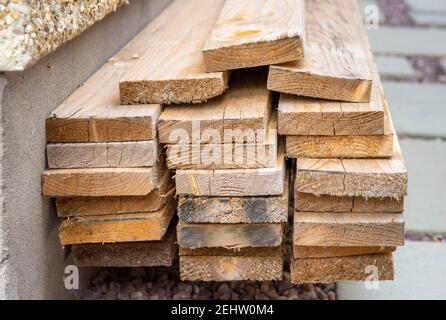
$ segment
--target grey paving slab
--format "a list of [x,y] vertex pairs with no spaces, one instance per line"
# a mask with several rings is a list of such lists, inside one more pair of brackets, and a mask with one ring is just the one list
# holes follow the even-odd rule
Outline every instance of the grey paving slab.
[[417,79],[417,74],[407,58],[403,57],[381,56],[377,56],[375,59],[378,66],[378,69],[382,79],[392,79],[390,80],[399,79]]
[[446,174],[446,142],[438,140],[399,139],[409,175],[409,186],[408,195],[405,200],[405,212],[406,230],[416,232],[446,234],[446,186],[445,182]]
[[433,12],[439,13],[444,12],[446,12],[446,1],[444,0],[405,0],[408,5],[410,10]]
[[424,300],[431,299],[435,300],[446,299],[446,279],[445,275],[446,255],[446,244],[442,243],[422,242],[407,242],[405,246],[398,249],[394,255],[395,271],[395,281],[391,282],[380,282],[378,290],[366,289],[364,283],[358,282],[339,282],[337,285],[338,298],[342,300],[351,300],[355,299],[360,300],[375,300],[379,299],[386,300]]
[[368,33],[372,48],[375,53],[392,55],[415,56],[438,57],[446,57],[446,29],[434,28],[421,28],[399,27],[386,27],[380,26],[380,28],[376,30],[369,30]]
[[401,133],[426,137],[446,137],[446,127],[445,123],[446,115],[446,84],[428,84],[409,82],[383,81],[385,95],[389,103],[389,105],[397,131]]
[[414,22],[418,25],[427,26],[442,27],[446,27],[446,12],[439,14],[437,13],[423,12],[414,11],[409,13]]

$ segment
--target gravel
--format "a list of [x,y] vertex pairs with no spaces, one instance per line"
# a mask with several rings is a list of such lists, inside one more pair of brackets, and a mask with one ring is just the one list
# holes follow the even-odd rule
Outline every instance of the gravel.
[[180,282],[178,275],[178,263],[173,268],[102,268],[93,279],[89,288],[84,291],[82,299],[113,299],[162,300],[211,300],[297,300],[336,300],[335,284],[312,284],[294,285],[290,284],[290,272],[285,270],[283,280],[271,282],[253,282],[249,281],[243,282]]

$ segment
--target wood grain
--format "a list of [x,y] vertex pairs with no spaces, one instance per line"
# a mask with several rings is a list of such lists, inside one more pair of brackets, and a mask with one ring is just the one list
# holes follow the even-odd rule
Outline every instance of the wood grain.
[[90,216],[70,218],[64,220],[60,227],[59,236],[61,245],[95,243],[113,243],[128,242],[151,241],[158,241],[163,238],[168,228],[176,209],[176,201],[171,200],[164,208],[156,212],[148,213],[140,213],[113,215]]
[[386,253],[391,253],[395,251],[397,247],[386,247],[382,246],[374,247],[332,247],[310,246],[303,246],[293,245],[293,255],[295,259],[302,258],[321,258],[338,257],[355,256],[359,256],[371,254]]
[[283,276],[283,255],[278,256],[266,257],[257,257],[237,256],[233,257],[223,256],[180,256],[180,277],[182,281],[266,281],[281,280]]
[[388,159],[315,159],[305,158],[297,159],[297,169],[295,183],[295,192],[311,193],[317,195],[352,196],[358,196],[368,198],[403,198],[407,193],[407,185],[408,181],[407,171],[402,156],[397,137],[395,135],[394,142],[394,153],[392,158]]
[[71,246],[71,254],[73,258],[73,262],[76,266],[83,267],[152,267],[163,266],[168,267],[172,266],[177,250],[175,243],[175,226],[171,226],[162,240],[158,241],[129,242],[117,243],[95,244],[77,244]]
[[305,7],[304,0],[247,0],[243,1],[233,0],[227,0],[214,27],[205,44],[203,54],[206,70],[210,72],[261,66],[297,60],[304,57]]
[[363,25],[362,16],[356,0],[315,0],[306,2],[306,33],[305,58],[291,62],[271,66],[268,81],[268,89],[285,93],[334,100],[357,102],[370,102],[372,86],[372,76],[371,67],[373,63],[365,29]]
[[388,213],[377,214],[373,213],[339,213],[335,214],[331,213],[299,212],[294,214],[294,232],[293,241],[294,245],[305,246],[343,247],[358,246],[370,247],[371,246],[400,246],[404,245],[405,234],[404,233],[404,220],[402,214]]
[[404,198],[397,199],[391,198],[375,198],[353,197],[344,196],[316,195],[308,193],[295,192],[294,197],[294,210],[300,212],[321,212],[344,213],[352,212],[355,213],[402,213],[404,210]]
[[94,197],[107,196],[142,196],[147,195],[155,188],[154,173],[152,168],[93,168],[89,169],[52,169],[44,171],[42,178],[42,192],[44,196],[55,197],[80,196],[90,196]]
[[97,143],[51,143],[47,145],[47,152],[48,166],[53,169],[70,168],[121,168],[144,167],[151,167],[156,163],[160,150],[156,139],[151,141],[121,142]]
[[288,158],[380,158],[390,158],[393,154],[393,143],[395,131],[390,115],[386,106],[385,127],[383,135],[351,135],[347,136],[341,135],[326,136],[308,135],[288,135],[286,138],[286,153]]
[[285,161],[283,151],[283,147],[279,146],[279,150],[277,164],[276,168],[246,169],[212,170],[176,170],[176,189],[178,195],[207,196],[232,197],[282,195],[284,190],[285,171]]
[[[231,89],[223,95],[200,105],[187,105],[167,106],[159,119],[158,128],[160,142],[166,144],[193,144],[213,142],[220,143],[225,139],[225,130],[250,130],[267,129],[270,120],[272,96],[270,91],[265,88],[266,74],[263,70],[253,70],[235,73],[232,77]],[[217,142],[213,136],[214,131],[218,136]],[[181,140],[187,137],[187,141]],[[246,134],[251,132],[242,132]]]
[[178,215],[180,220],[189,223],[220,223],[227,224],[250,223],[287,223],[288,219],[288,182],[286,178],[283,195],[267,197],[191,197],[179,196]]
[[146,38],[143,50],[121,79],[120,86],[120,96],[123,104],[153,103],[167,104],[174,103],[191,103],[201,102],[220,95],[226,90],[229,74],[220,72],[212,73],[206,73],[201,52],[207,37],[218,16],[220,10],[223,4],[223,0],[210,1],[206,0],[193,0],[187,1],[177,0],[162,13],[142,32]]
[[267,224],[191,224],[180,221],[177,227],[177,231],[178,243],[180,247],[193,249],[198,248],[229,248],[262,247],[269,246],[274,247],[282,245],[284,225],[275,223]]
[[266,133],[257,131],[257,138],[255,143],[246,142],[244,143],[225,143],[217,144],[211,143],[207,144],[187,145],[166,145],[167,165],[170,169],[218,169],[243,169],[272,168],[277,165],[277,150],[278,146],[277,127],[277,117],[275,111],[273,113]]
[[198,248],[192,249],[179,247],[179,252],[177,253],[181,256],[237,256],[266,257],[279,256],[284,253],[284,249],[283,245],[278,247],[256,247],[234,248]]
[[394,280],[394,274],[393,257],[391,253],[385,253],[383,254],[375,254],[356,256],[341,257],[321,258],[297,259],[293,259],[291,263],[291,280],[293,284],[306,283],[329,283],[339,281],[363,281],[369,279],[372,274],[367,268],[373,266],[377,268],[377,274],[379,281]]
[[56,204],[57,212],[59,217],[89,216],[122,214],[133,213],[154,212],[159,210],[164,207],[167,203],[175,195],[174,181],[171,173],[167,172],[160,183],[160,187],[152,191],[146,196],[121,196],[99,197],[60,197],[56,198]]

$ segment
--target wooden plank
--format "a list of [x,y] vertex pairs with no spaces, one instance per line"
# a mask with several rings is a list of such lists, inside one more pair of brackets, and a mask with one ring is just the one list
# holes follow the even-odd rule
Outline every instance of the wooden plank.
[[376,267],[376,275],[379,281],[394,280],[394,274],[393,257],[391,253],[386,253],[382,254],[374,254],[357,256],[322,258],[293,259],[291,263],[291,281],[293,284],[306,283],[327,283],[339,281],[364,281],[373,277],[372,271],[369,266]]
[[283,255],[270,257],[255,257],[238,256],[234,257],[226,256],[180,256],[180,277],[182,281],[266,281],[281,280],[283,276]]
[[227,224],[250,223],[287,223],[288,219],[288,209],[289,203],[288,192],[288,182],[286,178],[283,195],[267,197],[189,197],[179,196],[178,215],[180,220],[189,223],[220,223]]
[[305,28],[305,5],[304,0],[247,0],[243,1],[233,0],[227,0],[214,27],[205,44],[203,54],[206,70],[210,72],[261,66],[297,60],[304,57],[304,49],[303,45]]
[[155,19],[143,32],[147,34],[144,49],[133,64],[127,70],[120,83],[120,96],[123,104],[151,103],[158,103],[162,104],[200,102],[220,95],[226,90],[229,74],[220,72],[212,73],[206,73],[202,54],[202,48],[223,4],[222,0],[209,1],[205,0],[193,0],[187,1],[177,0]]
[[284,249],[283,245],[278,247],[262,247],[230,248],[198,248],[192,249],[179,247],[179,255],[182,256],[233,256],[269,257],[276,256],[280,255],[284,253]]
[[83,267],[151,267],[162,266],[171,267],[177,250],[175,243],[175,226],[172,224],[163,239],[159,241],[127,242],[119,243],[95,244],[77,244],[71,246],[71,254],[73,258],[73,262],[76,266]]
[[231,89],[223,95],[200,105],[187,105],[167,106],[159,118],[158,129],[160,142],[166,144],[177,144],[220,143],[224,140],[226,130],[242,130],[247,139],[252,130],[267,129],[272,108],[272,93],[265,88],[266,76],[264,70],[239,71],[232,76]]
[[393,143],[395,131],[390,115],[386,106],[385,127],[383,135],[352,135],[346,136],[342,135],[324,136],[318,136],[314,135],[306,136],[302,135],[294,136],[290,135],[286,137],[286,153],[288,158],[381,158],[392,157],[393,153]]
[[207,144],[169,145],[166,146],[167,166],[171,169],[236,169],[274,168],[277,163],[277,146],[278,142],[277,131],[277,116],[274,111],[269,122],[268,130],[264,133],[259,134],[261,130],[257,131],[257,135],[254,143],[249,142],[241,143],[221,143],[217,144],[211,143]]
[[305,58],[283,64],[271,66],[268,81],[268,89],[280,92],[324,99],[357,102],[370,102],[372,87],[372,72],[370,66],[374,64],[371,54],[361,14],[356,0],[315,0],[306,2],[306,35]]
[[63,221],[59,230],[59,236],[61,245],[94,243],[114,243],[127,242],[150,241],[160,241],[164,236],[176,209],[176,201],[171,200],[166,206],[157,212],[110,215],[90,216],[69,218]]
[[278,158],[276,168],[246,169],[210,170],[177,170],[175,178],[177,194],[179,195],[233,197],[262,196],[282,195],[284,191],[285,171],[286,171],[285,160],[283,152],[283,147],[279,146]]
[[371,247],[333,247],[307,246],[303,246],[293,245],[293,255],[295,259],[302,258],[322,258],[335,257],[358,256],[371,254],[386,253],[391,253],[395,251],[397,247],[387,247],[383,246]]
[[159,154],[159,148],[157,139],[150,141],[120,142],[98,143],[51,143],[47,145],[47,152],[48,166],[53,169],[68,168],[103,168],[112,167],[116,168],[149,167],[153,166],[157,161]]
[[322,212],[343,213],[347,212],[360,213],[402,213],[404,210],[404,198],[397,199],[391,198],[371,198],[340,196],[320,195],[319,196],[308,193],[295,192],[294,197],[294,203],[295,207],[294,210],[300,212]]
[[373,69],[373,83],[370,102],[364,103],[357,103],[319,99],[295,96],[286,94],[281,94],[279,103],[278,114],[278,126],[279,134],[283,135],[326,136],[357,136],[378,135],[387,134],[391,128],[389,125],[391,121],[390,113],[384,96],[380,77],[375,66]]
[[209,248],[211,247],[222,248],[264,247],[267,246],[276,247],[282,244],[284,229],[284,225],[275,223],[273,224],[190,224],[180,221],[177,227],[177,231],[178,243],[181,247],[194,249],[195,248]]
[[404,245],[405,234],[404,229],[404,220],[402,214],[388,213],[377,214],[373,213],[339,213],[335,214],[331,213],[297,212],[294,216],[294,232],[293,241],[294,245],[305,246],[330,246],[339,247],[362,246],[366,247],[375,246],[400,246]]
[[86,216],[111,215],[133,213],[154,212],[159,210],[164,207],[167,203],[174,195],[175,191],[173,178],[171,173],[166,173],[160,184],[159,188],[152,191],[146,196],[130,196],[124,197],[120,196],[102,197],[60,197],[56,198],[56,205],[58,216],[63,217]]
[[307,158],[297,159],[295,185],[295,192],[311,193],[316,195],[353,196],[358,196],[368,198],[403,198],[407,193],[407,171],[402,156],[396,135],[394,141],[394,154],[392,158],[388,159],[313,159]]

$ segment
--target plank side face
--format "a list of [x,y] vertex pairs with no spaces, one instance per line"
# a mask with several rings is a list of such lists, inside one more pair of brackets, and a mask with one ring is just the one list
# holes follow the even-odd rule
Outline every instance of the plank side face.
[[268,257],[245,256],[243,257],[213,256],[180,256],[180,277],[182,281],[266,281],[281,280],[283,276],[283,255],[278,256]]
[[305,0],[247,0],[243,1],[233,0],[227,0],[216,23],[204,46],[203,53],[206,69],[209,72],[254,67],[292,61],[303,58],[304,54],[304,47],[303,43],[305,28]]
[[150,141],[121,142],[99,143],[52,143],[47,145],[47,152],[48,166],[53,169],[70,168],[121,168],[144,167],[150,167],[156,164],[159,153],[158,140]]
[[322,195],[318,196],[308,193],[295,192],[294,197],[295,208],[293,209],[297,212],[319,212],[346,213],[350,212],[357,213],[402,213],[404,210],[404,199],[384,198],[374,198],[352,197],[345,196],[343,197],[338,196]]
[[113,243],[128,242],[151,241],[158,241],[163,238],[168,228],[176,209],[176,201],[172,200],[163,208],[157,212],[149,213],[139,213],[115,215],[79,217],[64,220],[59,229],[59,237],[61,245],[95,243]]
[[232,89],[221,96],[199,105],[187,105],[167,106],[159,119],[158,128],[161,143],[170,144],[210,143],[221,143],[225,136],[225,130],[264,130],[268,128],[272,108],[271,104],[272,94],[265,87],[266,75],[262,69],[250,72],[241,72],[234,74],[231,84]]
[[272,168],[276,166],[277,162],[277,150],[278,146],[277,125],[277,120],[276,113],[273,113],[267,131],[258,130],[252,142],[218,143],[178,145],[166,145],[167,165],[170,169],[243,169]]
[[302,258],[306,259],[309,258],[325,258],[336,257],[359,256],[371,254],[387,253],[391,253],[395,251],[397,247],[387,247],[383,246],[369,247],[331,247],[309,246],[305,246],[293,245],[293,255],[295,259]]
[[268,257],[279,256],[283,254],[284,250],[283,245],[278,247],[257,247],[235,248],[196,248],[192,249],[180,247],[178,254],[181,256],[233,256],[231,257],[239,256],[262,257]]
[[179,196],[178,215],[180,220],[189,223],[220,223],[227,224],[250,223],[287,223],[288,219],[288,184],[286,180],[284,190],[284,194],[280,196],[262,197],[189,197]]
[[229,74],[220,72],[206,73],[201,52],[207,37],[218,16],[220,10],[223,4],[223,0],[210,1],[206,0],[197,0],[185,1],[177,0],[169,7],[151,24],[143,32],[147,33],[148,38],[143,51],[123,76],[120,85],[120,95],[122,104],[155,103],[165,104],[178,103],[191,103],[201,102],[220,95],[226,90]]
[[248,169],[212,170],[177,170],[175,178],[177,194],[179,195],[233,197],[282,195],[284,190],[285,172],[286,171],[283,150],[280,149],[276,168]]
[[282,245],[284,226],[283,224],[189,224],[179,221],[177,228],[178,243],[181,247],[190,249],[199,248],[233,248],[258,247],[276,247]]
[[313,159],[307,158],[297,159],[296,166],[295,192],[311,193],[317,195],[350,196],[356,196],[368,198],[395,198],[399,199],[403,197],[407,194],[408,176],[396,135],[394,138],[394,153],[391,159]]
[[[120,106],[117,101],[98,101],[101,95],[97,96],[94,85],[103,79],[97,79],[95,73],[87,82],[76,91],[63,103],[56,109],[46,121],[46,138],[48,143],[74,143],[107,142],[145,141],[155,139],[157,135],[156,126],[161,110],[161,105],[144,105],[138,106],[139,108]],[[104,88],[104,91],[116,89],[117,88]],[[86,97],[92,97],[91,99],[85,101]],[[90,90],[95,92],[89,93]],[[97,72],[105,72],[101,70]]]
[[171,226],[162,240],[158,241],[134,242],[130,242],[99,244],[86,244],[74,245],[70,248],[73,259],[73,263],[78,266],[85,267],[149,267],[164,266],[171,267],[177,250],[174,242],[175,236],[175,227]]
[[42,192],[44,196],[55,197],[80,196],[90,196],[94,197],[107,196],[142,196],[147,195],[153,190],[156,183],[154,177],[154,172],[153,168],[102,168],[98,169],[51,169],[44,172],[42,176]]
[[374,254],[357,256],[322,258],[293,259],[291,263],[291,280],[293,284],[306,283],[329,283],[339,281],[362,281],[366,280],[370,277],[370,273],[364,272],[369,265],[377,266],[379,281],[394,280],[394,272],[393,257],[391,253],[385,253],[383,254]]
[[402,214],[394,214],[384,213],[380,214],[368,213],[357,214],[351,213],[339,213],[335,214],[329,213],[299,212],[294,215],[294,244],[301,246],[326,246],[330,247],[371,246],[400,246],[404,245],[404,220]]
[[161,181],[159,187],[151,192],[146,196],[120,196],[98,197],[60,197],[56,198],[56,205],[58,217],[92,216],[134,213],[154,212],[161,209],[171,200],[175,193],[174,183],[171,172],[167,172]]
[[355,102],[370,102],[372,86],[372,78],[370,65],[372,64],[370,50],[358,5],[355,0],[317,0],[306,2],[306,35],[305,58],[291,62],[271,66],[268,82],[268,89],[286,93],[325,99]]

